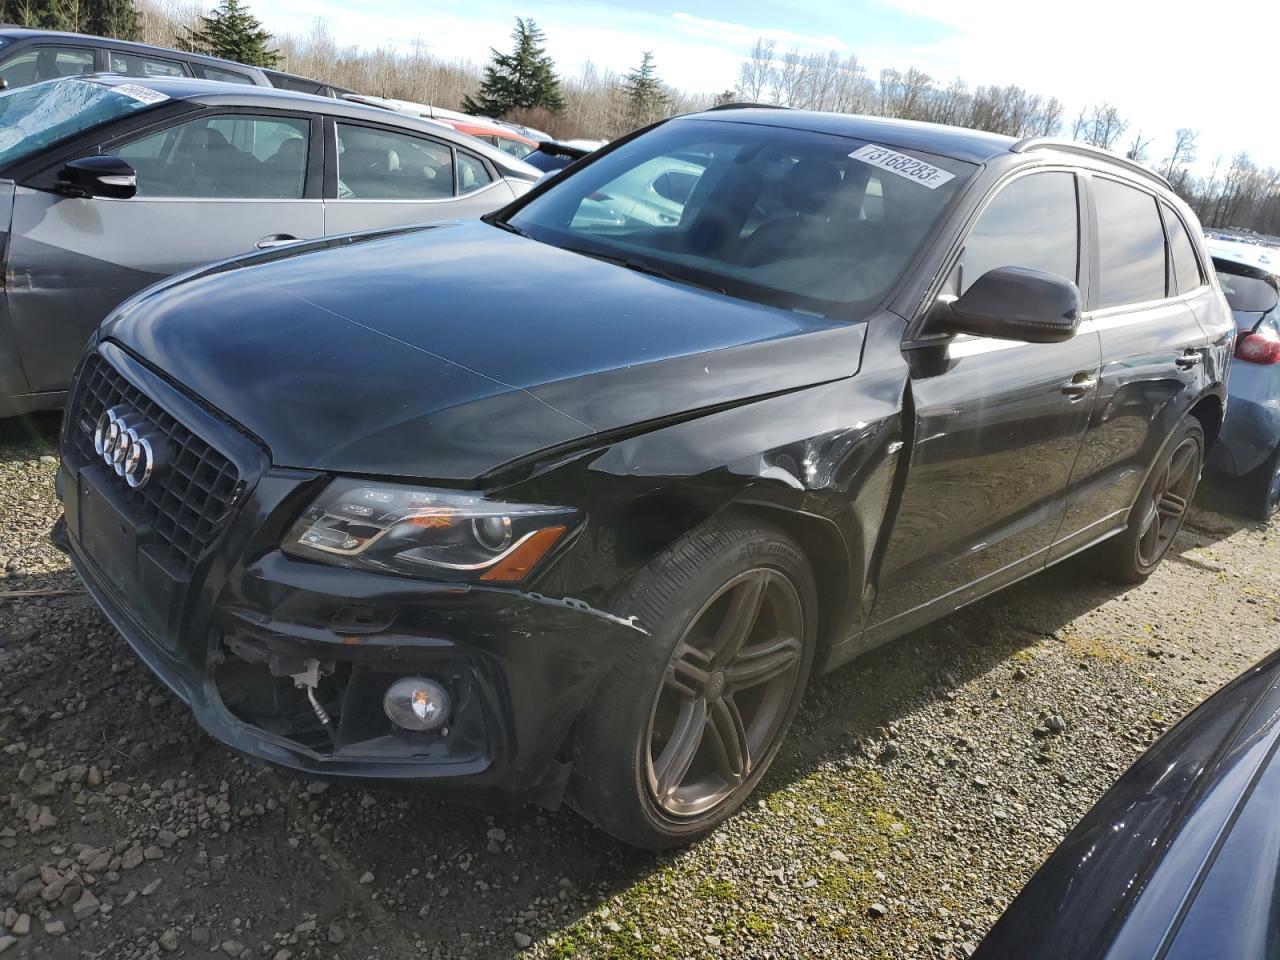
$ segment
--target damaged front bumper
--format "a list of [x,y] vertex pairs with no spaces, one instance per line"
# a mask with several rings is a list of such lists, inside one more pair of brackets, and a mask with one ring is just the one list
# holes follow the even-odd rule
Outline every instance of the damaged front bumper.
[[[607,670],[647,635],[636,625],[580,603],[512,589],[428,582],[295,560],[277,549],[281,533],[324,477],[270,467],[260,451],[239,444],[230,425],[166,396],[191,429],[229,453],[245,482],[230,516],[209,549],[188,569],[177,569],[157,546],[158,532],[132,515],[128,491],[110,469],[65,437],[58,486],[66,517],[65,545],[88,591],[146,664],[189,706],[201,727],[237,752],[312,776],[421,788],[477,803],[498,804],[528,799],[554,807],[559,801],[570,773],[562,751],[571,725]],[[407,677],[427,678],[447,690],[451,709],[446,724],[431,732],[412,732],[393,725],[382,705],[389,685]],[[164,385],[146,381],[140,385],[155,397]],[[81,429],[72,417],[64,431]]]

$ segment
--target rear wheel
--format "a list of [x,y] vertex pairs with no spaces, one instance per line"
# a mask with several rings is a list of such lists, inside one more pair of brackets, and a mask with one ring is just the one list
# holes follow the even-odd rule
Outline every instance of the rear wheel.
[[1268,522],[1280,509],[1280,446],[1276,451],[1255,471],[1247,477],[1246,512],[1251,518]]
[[1167,553],[1185,520],[1199,483],[1204,453],[1204,433],[1199,421],[1187,416],[1169,442],[1130,511],[1128,525],[1124,532],[1099,546],[1097,554],[1101,573],[1108,578],[1123,583],[1140,583],[1152,573]]
[[783,531],[752,520],[715,520],[684,538],[639,577],[618,605],[623,614],[636,614],[653,635],[606,679],[582,719],[576,740],[572,794],[575,805],[602,829],[635,846],[658,850],[695,841],[731,815],[760,781],[776,753],[796,711],[812,665],[816,633],[816,592],[810,567],[799,547]]

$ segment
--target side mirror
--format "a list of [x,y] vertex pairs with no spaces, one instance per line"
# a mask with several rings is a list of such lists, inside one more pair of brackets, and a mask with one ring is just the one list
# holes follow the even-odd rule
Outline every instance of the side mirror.
[[0,78],[0,92],[7,90],[9,87],[9,82],[5,78]]
[[107,155],[85,157],[69,161],[60,173],[57,185],[59,191],[69,196],[85,198],[96,197],[115,199],[130,199],[137,193],[137,175],[131,165],[118,157]]
[[1034,343],[1052,343],[1066,341],[1074,336],[1080,321],[1080,295],[1076,284],[1050,272],[1022,267],[1001,267],[982,274],[962,296],[947,304],[939,304],[938,312],[948,332]]

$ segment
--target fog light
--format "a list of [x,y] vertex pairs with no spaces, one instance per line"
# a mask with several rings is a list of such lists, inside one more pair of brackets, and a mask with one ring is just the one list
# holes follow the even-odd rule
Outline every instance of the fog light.
[[450,700],[447,692],[440,684],[428,679],[417,677],[399,679],[389,687],[384,697],[384,710],[391,721],[403,729],[419,732],[432,731],[442,726],[449,717]]

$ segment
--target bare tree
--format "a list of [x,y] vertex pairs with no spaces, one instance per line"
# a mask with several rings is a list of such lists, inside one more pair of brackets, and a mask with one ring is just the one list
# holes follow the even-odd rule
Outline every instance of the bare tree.
[[1126,151],[1125,155],[1128,159],[1140,162],[1145,162],[1147,152],[1152,142],[1152,138],[1143,139],[1142,131],[1139,130],[1130,143]]
[[1190,128],[1180,128],[1175,133],[1174,144],[1169,157],[1165,160],[1163,171],[1166,178],[1172,178],[1179,169],[1191,163],[1196,159],[1197,149],[1198,131]]
[[765,96],[765,92],[772,84],[772,80],[775,45],[774,41],[759,37],[755,42],[748,58],[740,67],[737,89],[743,99],[752,102],[762,102]]
[[1121,118],[1116,107],[1105,101],[1083,109],[1073,124],[1072,138],[1108,150],[1112,149],[1128,127],[1128,122]]

